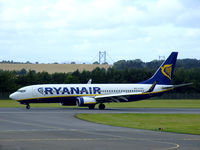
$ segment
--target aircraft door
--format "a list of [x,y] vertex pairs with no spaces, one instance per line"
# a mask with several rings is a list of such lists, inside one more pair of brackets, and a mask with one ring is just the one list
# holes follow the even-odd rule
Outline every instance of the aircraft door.
[[[34,86],[33,88],[32,86],[32,95],[35,99],[35,97],[40,97],[43,95],[43,91],[42,88],[39,88]],[[39,96],[40,94],[41,96]]]

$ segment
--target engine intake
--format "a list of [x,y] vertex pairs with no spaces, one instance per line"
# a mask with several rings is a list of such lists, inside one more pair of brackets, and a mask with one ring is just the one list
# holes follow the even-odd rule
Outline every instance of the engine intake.
[[78,97],[76,102],[77,104],[77,106],[86,106],[95,105],[96,103],[96,102],[95,98],[89,97]]

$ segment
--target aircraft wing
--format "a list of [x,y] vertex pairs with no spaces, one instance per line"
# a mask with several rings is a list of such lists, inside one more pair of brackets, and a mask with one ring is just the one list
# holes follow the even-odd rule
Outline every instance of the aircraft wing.
[[111,102],[128,102],[128,98],[130,97],[134,98],[133,97],[136,99],[138,99],[139,96],[143,95],[147,95],[152,93],[156,85],[156,80],[152,85],[147,91],[143,92],[126,93],[124,92],[125,93],[111,94],[96,96],[95,98],[98,103]]
[[135,93],[125,93],[111,94],[96,96],[95,98],[98,103],[113,102],[128,102],[128,97],[136,95],[140,95],[144,92],[139,92]]

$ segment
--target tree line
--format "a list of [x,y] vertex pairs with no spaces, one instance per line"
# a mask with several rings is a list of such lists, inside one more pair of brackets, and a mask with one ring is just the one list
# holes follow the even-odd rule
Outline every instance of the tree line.
[[[122,68],[122,64],[118,62],[114,64],[112,68],[108,68],[107,70],[103,68],[96,68],[90,72],[85,70],[81,72],[79,70],[69,73],[56,73],[50,74],[47,72],[37,72],[33,70],[28,71],[24,69],[17,71],[6,71],[0,70],[0,93],[6,92],[10,93],[15,91],[21,87],[30,85],[41,84],[58,84],[83,83],[87,83],[89,79],[92,79],[92,83],[137,83],[145,80],[151,77],[154,73],[158,67],[156,66],[160,66],[162,62],[160,61],[155,62],[151,62],[152,66],[147,69],[147,63],[144,67],[139,60],[134,61],[142,65],[139,67],[129,67],[131,62],[123,63],[123,70]],[[182,62],[178,61],[175,70],[173,79],[171,84],[193,83],[192,85],[183,88],[179,88],[173,91],[175,93],[200,93],[200,67],[197,66],[193,67],[190,63],[190,67],[187,65],[182,65],[183,60]],[[116,65],[120,64],[119,66]]]
[[[140,68],[157,69],[159,67],[164,60],[155,60],[148,62],[143,62],[143,61],[139,59],[134,59],[136,60],[122,60],[115,62],[113,66],[115,69],[122,70],[125,68],[131,69],[132,68]],[[184,68],[184,69],[199,68],[200,66],[200,60],[194,59],[190,59],[186,58],[188,59],[178,59],[176,63],[176,68]]]
[[[92,71],[85,71],[85,70],[81,72],[78,70],[74,71],[76,72],[68,73],[56,73],[50,74],[46,72],[38,72],[38,73],[33,70],[30,70],[25,73],[21,74],[20,75],[21,70],[20,72],[12,71],[0,71],[0,92],[11,92],[15,91],[19,88],[24,86],[38,84],[59,84],[66,83],[64,84],[75,83],[87,83],[89,79],[92,79],[92,83],[136,83],[140,82],[149,78],[153,75],[154,71],[145,68],[139,69],[133,69],[117,70],[113,68],[108,68],[107,70],[103,68],[97,68]],[[192,69],[188,69],[186,70],[182,68],[179,68],[175,70],[174,75],[172,82],[174,84],[188,83],[192,82],[193,84],[191,86],[183,88],[178,89],[178,92],[184,93],[185,92],[199,93],[200,91],[200,68]]]

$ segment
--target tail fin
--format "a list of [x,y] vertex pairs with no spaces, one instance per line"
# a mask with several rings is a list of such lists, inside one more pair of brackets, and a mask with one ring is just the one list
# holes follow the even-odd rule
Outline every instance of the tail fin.
[[171,82],[173,75],[176,62],[177,58],[178,52],[172,52],[170,56],[166,59],[155,73],[151,78],[145,81],[141,82],[143,84],[152,84],[156,82],[158,84],[170,85],[171,83]]

